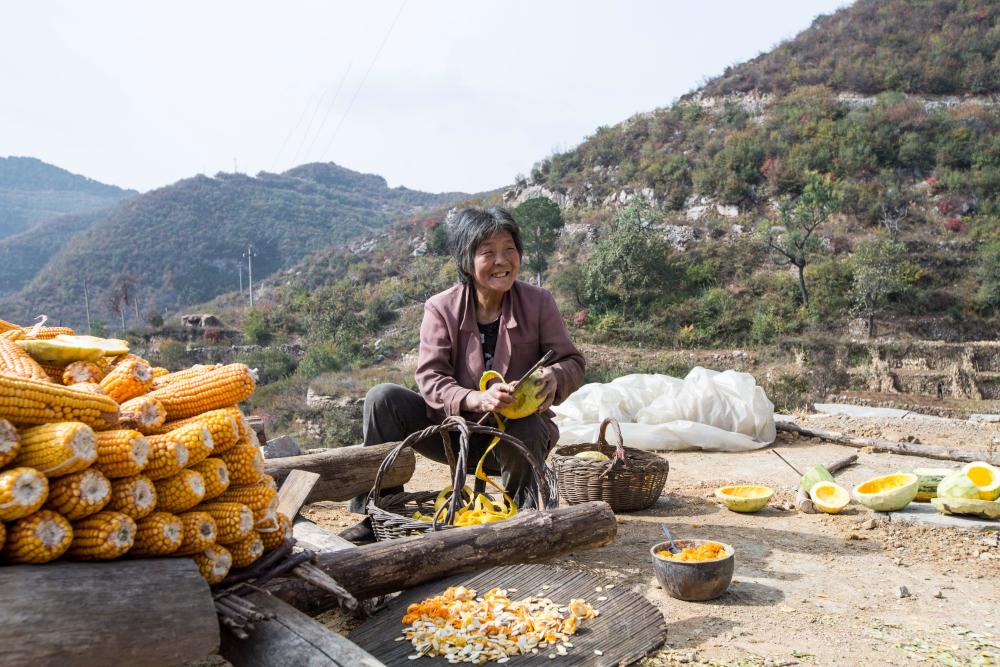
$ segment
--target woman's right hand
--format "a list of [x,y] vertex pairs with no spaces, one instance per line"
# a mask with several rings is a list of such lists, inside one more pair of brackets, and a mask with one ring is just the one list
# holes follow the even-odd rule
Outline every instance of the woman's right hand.
[[497,411],[513,403],[512,388],[510,384],[495,382],[484,391],[472,391],[464,397],[462,408],[470,412],[481,413]]

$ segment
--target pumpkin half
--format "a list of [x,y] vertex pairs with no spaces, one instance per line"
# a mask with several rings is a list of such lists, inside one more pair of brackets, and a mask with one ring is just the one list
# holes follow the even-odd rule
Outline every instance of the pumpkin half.
[[815,507],[825,513],[834,514],[838,513],[850,503],[850,497],[848,491],[834,482],[822,481],[813,485],[809,493],[809,495]]
[[766,505],[774,493],[773,489],[765,486],[755,485],[735,485],[717,488],[714,495],[729,509],[736,512],[749,513],[758,511]]
[[854,487],[853,492],[854,499],[865,507],[877,511],[887,512],[900,510],[910,503],[915,497],[919,488],[919,477],[911,473],[895,473],[868,480]]
[[992,501],[1000,497],[1000,470],[993,466],[985,462],[976,462],[970,463],[963,468],[962,472],[977,488],[980,500]]

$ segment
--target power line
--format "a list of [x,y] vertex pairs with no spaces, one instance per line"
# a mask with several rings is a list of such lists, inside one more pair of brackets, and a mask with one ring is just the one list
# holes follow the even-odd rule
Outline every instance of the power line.
[[338,134],[340,129],[351,110],[359,94],[378,59],[390,36],[402,12],[406,5],[407,0],[403,0],[398,10],[370,64],[336,127],[322,155],[328,155]]
[[340,93],[353,65],[353,59],[348,65],[347,69],[341,78],[333,98],[325,113],[322,121],[308,148],[303,156],[304,159],[308,157],[326,125],[332,111],[335,107],[337,100],[339,99]]

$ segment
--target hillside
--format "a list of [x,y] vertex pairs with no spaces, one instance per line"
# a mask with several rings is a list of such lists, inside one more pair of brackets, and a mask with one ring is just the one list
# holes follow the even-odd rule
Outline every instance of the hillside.
[[104,184],[29,157],[0,157],[0,239],[25,231],[35,225],[65,214],[83,214],[110,208],[123,199],[133,196],[135,192]]
[[[238,288],[243,251],[253,245],[255,281],[288,268],[316,249],[345,243],[362,233],[379,228],[395,218],[413,213],[424,207],[446,203],[464,196],[456,194],[428,194],[401,188],[390,189],[381,177],[354,172],[332,164],[303,165],[282,174],[262,173],[255,177],[238,174],[219,174],[213,178],[198,176],[137,196],[108,213],[56,253],[22,290],[0,300],[0,307],[10,318],[27,320],[42,312],[59,321],[80,325],[83,321],[83,276],[99,307],[116,276],[134,276],[141,311],[174,309],[207,300],[220,293]],[[99,309],[100,319],[110,320],[108,309]]]

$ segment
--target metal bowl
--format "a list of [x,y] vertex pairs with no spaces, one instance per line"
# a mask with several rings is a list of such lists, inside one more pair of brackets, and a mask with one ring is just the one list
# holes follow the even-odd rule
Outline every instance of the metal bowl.
[[667,542],[658,543],[650,549],[655,575],[662,588],[672,597],[687,601],[702,601],[716,598],[726,591],[733,577],[735,562],[733,546],[714,540],[674,540],[674,545],[679,549],[696,547],[711,542],[722,544],[728,553],[726,557],[714,561],[691,562],[677,561],[659,556],[656,552],[668,549]]

